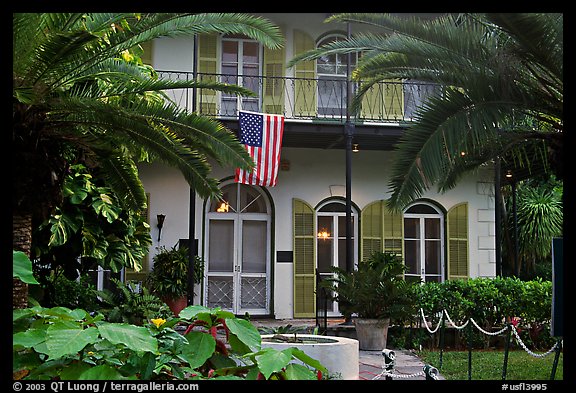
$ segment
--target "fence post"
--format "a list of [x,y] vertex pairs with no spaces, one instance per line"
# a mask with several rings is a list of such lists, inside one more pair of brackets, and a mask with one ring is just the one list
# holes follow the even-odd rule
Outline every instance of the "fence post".
[[561,340],[558,340],[556,344],[555,353],[556,351],[552,369],[551,375],[550,379],[553,380],[555,379],[555,375],[559,359],[560,353],[562,348],[562,344]]
[[508,329],[507,334],[505,346],[504,360],[503,367],[502,376],[502,380],[506,380],[507,368],[509,351],[509,347],[511,338],[511,333],[513,326],[512,324],[508,323],[507,325]]
[[443,308],[441,317],[440,340],[440,349],[439,366],[440,370],[442,368],[443,360],[443,354],[445,335],[445,319],[444,315],[445,311]]
[[468,356],[468,380],[472,380],[472,324],[470,323],[467,327],[467,336]]

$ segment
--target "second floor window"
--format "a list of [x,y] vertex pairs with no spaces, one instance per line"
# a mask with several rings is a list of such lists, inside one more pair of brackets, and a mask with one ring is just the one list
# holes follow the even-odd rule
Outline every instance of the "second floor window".
[[[346,83],[347,77],[347,55],[335,54],[321,57],[317,61],[316,66],[318,81],[318,115],[328,117],[341,117],[345,116],[347,89]],[[341,41],[346,37],[339,35],[331,35],[323,38],[317,44],[318,47],[332,42]],[[351,70],[356,66],[356,55],[353,55],[351,61]]]
[[257,97],[241,97],[234,95],[230,95],[222,94],[221,102],[222,114],[229,116],[233,116],[237,115],[237,111],[241,109],[258,112],[260,104],[260,79],[261,71],[260,67],[261,57],[261,47],[256,41],[248,39],[242,36],[227,36],[222,39],[221,54],[221,72],[223,76],[222,82],[239,85],[256,93]]

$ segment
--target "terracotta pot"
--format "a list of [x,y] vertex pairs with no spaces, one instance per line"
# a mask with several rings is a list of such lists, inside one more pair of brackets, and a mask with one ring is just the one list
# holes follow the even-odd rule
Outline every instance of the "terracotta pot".
[[372,319],[356,318],[354,322],[360,349],[363,350],[376,350],[380,351],[386,348],[388,330],[390,319]]
[[187,296],[181,296],[183,297],[175,298],[163,298],[163,301],[168,305],[170,309],[176,317],[178,317],[181,310],[188,306],[188,301]]

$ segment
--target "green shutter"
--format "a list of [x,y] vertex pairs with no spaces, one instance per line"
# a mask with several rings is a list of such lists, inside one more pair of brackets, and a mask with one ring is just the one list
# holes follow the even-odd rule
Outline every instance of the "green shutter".
[[387,207],[386,202],[383,202],[383,206],[382,210],[383,216],[383,252],[391,252],[403,257],[403,214],[400,212],[394,212]]
[[361,217],[361,231],[362,255],[361,260],[368,259],[373,252],[392,252],[403,257],[403,218],[402,214],[391,211],[386,205],[386,201],[382,200],[371,203],[362,210]]
[[[143,258],[141,262],[141,268],[139,272],[131,268],[126,268],[124,281],[143,281],[145,280],[149,270],[149,254],[146,254]],[[150,193],[146,193],[147,202],[146,207],[140,214],[145,218],[147,223],[150,224],[149,205],[150,207]]]
[[392,79],[388,80],[384,80],[382,86],[384,106],[384,118],[388,120],[393,120],[400,121],[403,119],[404,109],[404,102],[403,85],[401,80],[395,80]]
[[[198,37],[198,49],[197,51],[198,59],[197,63],[200,80],[205,81],[216,81],[216,75],[218,71],[217,65],[217,36],[215,35],[200,34]],[[210,89],[200,89],[196,110],[200,113],[212,115],[217,114],[217,92]]]
[[[317,84],[315,80],[316,74],[316,66],[314,61],[299,62],[295,67],[294,94],[294,117],[315,117],[317,112],[317,100],[316,96]],[[293,35],[293,53],[296,55],[309,50],[314,49],[315,45],[314,40],[305,32],[298,30],[294,30]]]
[[297,199],[293,199],[293,261],[294,283],[293,295],[294,297],[294,318],[306,318],[315,317],[315,291],[316,287],[315,266],[315,242],[316,240],[314,226],[315,215],[312,207],[304,201]]
[[153,46],[153,42],[152,41],[148,41],[140,44],[141,48],[143,49],[143,53],[141,57],[141,59],[144,64],[151,65],[153,64],[152,51]]
[[469,263],[468,240],[468,203],[461,203],[451,208],[448,212],[447,230],[448,244],[448,279],[465,279],[469,277]]
[[383,250],[382,242],[383,238],[382,209],[383,201],[376,201],[366,206],[361,213],[361,250],[362,254],[360,260],[365,260],[371,256],[373,252],[379,252]]
[[264,63],[263,98],[263,113],[284,114],[284,102],[285,80],[284,76],[285,64],[285,51],[284,47],[275,50],[264,47]]

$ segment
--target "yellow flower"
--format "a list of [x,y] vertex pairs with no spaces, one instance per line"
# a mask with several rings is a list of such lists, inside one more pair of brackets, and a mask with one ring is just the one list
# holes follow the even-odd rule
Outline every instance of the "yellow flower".
[[166,322],[166,320],[161,318],[156,318],[158,319],[151,319],[151,322],[158,328]]

